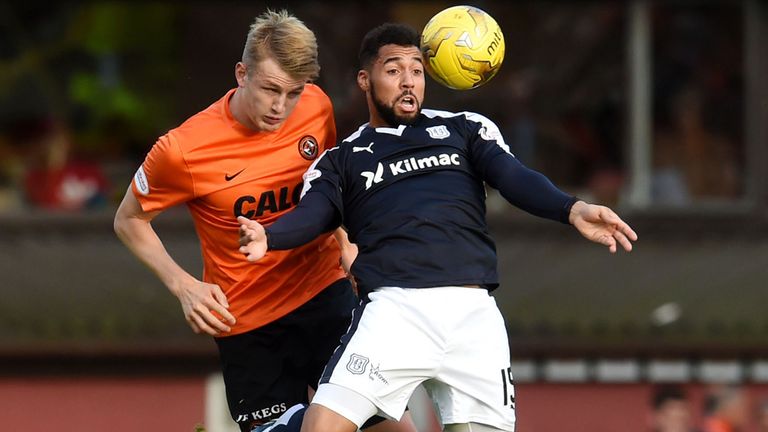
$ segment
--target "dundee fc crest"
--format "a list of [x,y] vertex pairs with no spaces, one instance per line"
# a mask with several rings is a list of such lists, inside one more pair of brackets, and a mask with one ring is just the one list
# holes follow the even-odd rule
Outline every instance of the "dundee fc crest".
[[348,371],[349,371],[353,374],[359,375],[364,373],[369,362],[369,359],[363,356],[356,354],[352,354],[346,367]]

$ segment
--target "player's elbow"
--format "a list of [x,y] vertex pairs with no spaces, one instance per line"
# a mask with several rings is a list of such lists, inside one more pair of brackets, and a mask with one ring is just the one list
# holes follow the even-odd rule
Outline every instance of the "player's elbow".
[[124,242],[130,237],[135,227],[135,224],[140,221],[132,211],[125,204],[121,204],[115,214],[113,221],[113,229],[118,238],[119,238]]
[[124,239],[127,233],[128,229],[128,219],[122,210],[122,206],[117,211],[113,220],[113,229],[118,238]]
[[145,212],[129,190],[116,211],[113,221],[113,230],[124,243],[130,237],[134,235],[152,220],[159,212]]

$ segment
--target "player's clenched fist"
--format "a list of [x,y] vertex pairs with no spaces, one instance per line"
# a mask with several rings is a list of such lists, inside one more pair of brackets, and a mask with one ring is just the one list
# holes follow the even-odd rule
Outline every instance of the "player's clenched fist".
[[240,235],[239,242],[240,246],[239,251],[244,254],[249,261],[254,262],[262,258],[266,253],[268,247],[266,234],[263,226],[255,221],[239,215],[237,219],[240,224]]

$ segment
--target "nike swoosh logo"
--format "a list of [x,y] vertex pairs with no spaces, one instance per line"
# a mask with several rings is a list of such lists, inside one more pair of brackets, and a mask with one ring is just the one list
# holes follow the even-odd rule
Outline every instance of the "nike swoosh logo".
[[232,175],[225,174],[225,181],[230,181],[232,180],[245,170],[245,168],[244,168]]

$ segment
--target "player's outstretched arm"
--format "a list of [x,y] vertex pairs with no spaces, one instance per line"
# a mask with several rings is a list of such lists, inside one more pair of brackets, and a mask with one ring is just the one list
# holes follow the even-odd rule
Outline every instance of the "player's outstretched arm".
[[583,201],[577,201],[571,208],[569,216],[569,221],[585,238],[608,247],[611,253],[616,253],[618,243],[628,252],[632,250],[632,242],[639,238],[632,228],[621,219],[614,211],[607,207],[598,205],[590,204]]
[[267,239],[264,227],[256,221],[246,218],[242,216],[238,216],[237,221],[241,224],[240,229],[240,237],[239,241],[240,245],[239,251],[245,255],[247,260],[253,262],[260,260],[266,254],[268,247]]
[[227,310],[229,306],[225,295],[219,286],[198,280],[179,266],[170,256],[151,225],[151,220],[160,212],[145,212],[129,187],[117,211],[114,221],[114,229],[119,238],[140,261],[156,274],[166,286],[180,301],[185,318],[195,333],[203,332],[214,336],[231,330],[229,326],[235,323],[235,317]]
[[339,227],[341,217],[337,209],[323,193],[309,193],[302,197],[297,207],[281,216],[267,228],[253,220],[240,216],[236,219],[240,224],[240,246],[239,251],[245,255],[248,261],[254,262],[264,257],[268,250],[289,250],[307,244],[323,233],[328,233]]

